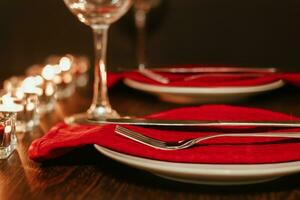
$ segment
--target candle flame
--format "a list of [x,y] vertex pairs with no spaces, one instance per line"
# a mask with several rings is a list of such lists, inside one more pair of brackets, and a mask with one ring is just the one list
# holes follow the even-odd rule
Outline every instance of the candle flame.
[[36,94],[40,96],[44,93],[43,92],[41,88],[37,87],[37,83],[35,77],[31,77],[33,76],[25,78],[22,84],[22,87],[21,87],[24,93],[29,93]]
[[54,93],[54,86],[52,85],[47,85],[45,91],[46,96],[52,96]]
[[70,58],[66,57],[62,57],[59,62],[59,66],[62,72],[63,71],[69,71],[71,68],[72,62]]
[[23,110],[24,109],[23,105],[15,103],[13,97],[8,93],[2,96],[1,97],[0,111],[5,112],[19,112]]
[[41,77],[43,76],[37,75],[34,77],[36,85],[42,85],[44,83],[44,79]]
[[3,104],[6,105],[11,105],[15,104],[13,98],[8,94],[6,94],[2,96],[1,99]]
[[72,82],[72,75],[69,73],[68,73],[64,75],[63,78],[64,83],[68,83],[67,84]]
[[28,77],[24,79],[22,84],[22,88],[25,93],[34,93],[35,91],[36,86],[34,77]]
[[31,102],[30,102],[26,104],[26,109],[27,111],[31,111],[35,109],[35,104]]
[[21,88],[17,88],[16,93],[15,94],[16,98],[20,100],[23,99],[24,95],[24,93],[22,89]]
[[54,83],[57,84],[61,84],[62,82],[62,77],[60,76],[55,76],[54,79]]
[[42,73],[42,77],[47,80],[53,80],[56,74],[56,71],[54,66],[50,65],[47,65],[43,68]]
[[7,125],[6,127],[5,125],[4,132],[7,133],[11,133],[12,132],[12,128],[11,125]]

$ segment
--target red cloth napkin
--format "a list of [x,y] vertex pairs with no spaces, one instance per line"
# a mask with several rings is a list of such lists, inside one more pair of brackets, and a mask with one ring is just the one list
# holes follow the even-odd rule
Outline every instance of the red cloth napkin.
[[116,84],[121,80],[122,80],[122,79],[124,75],[123,73],[109,72],[107,74],[107,85],[108,87],[112,87]]
[[[114,133],[114,125],[95,126],[77,125],[71,126],[61,123],[52,128],[46,135],[41,138],[34,141],[29,148],[29,157],[35,161],[42,161],[55,158],[60,156],[75,148],[87,145],[97,144],[119,152],[131,155],[158,160],[189,163],[273,163],[300,160],[300,139],[275,138],[233,137],[235,138],[226,137],[211,139],[191,148],[182,150],[170,151],[158,150],[133,141],[118,135]],[[220,105],[207,105],[203,106],[180,108],[163,112],[148,116],[149,118],[164,119],[187,119],[212,120],[299,120],[299,118],[284,114],[261,109],[243,107]],[[126,126],[126,127],[140,132],[151,137],[167,141],[191,138],[223,132],[241,132],[264,131],[300,131],[300,129],[289,129],[273,130],[270,128],[240,127],[235,127],[195,128],[194,130],[185,128],[181,130],[162,130],[146,127]]]

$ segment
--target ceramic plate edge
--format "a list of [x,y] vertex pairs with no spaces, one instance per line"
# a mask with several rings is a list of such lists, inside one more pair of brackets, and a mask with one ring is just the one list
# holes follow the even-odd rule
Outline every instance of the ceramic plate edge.
[[[266,176],[269,175],[276,176],[280,176],[300,172],[300,161],[285,162],[281,163],[261,164],[202,164],[180,163],[175,163],[163,161],[154,160],[125,154],[115,151],[109,149],[95,144],[95,148],[100,152],[106,156],[123,163],[130,165],[139,166],[153,171],[154,169],[156,170],[168,172],[175,172],[189,174],[187,173],[194,174],[217,175],[224,176],[257,176],[262,175]],[[128,160],[130,159],[134,161],[134,162]]]
[[284,86],[285,82],[281,80],[275,81],[271,83],[260,85],[254,86],[250,86],[228,87],[175,87],[165,86],[155,85],[144,83],[139,82],[125,77],[124,82],[126,85],[136,89],[151,92],[155,92],[176,93],[180,93],[184,94],[193,93],[219,94],[238,93],[242,93],[261,92],[276,89],[281,87]]

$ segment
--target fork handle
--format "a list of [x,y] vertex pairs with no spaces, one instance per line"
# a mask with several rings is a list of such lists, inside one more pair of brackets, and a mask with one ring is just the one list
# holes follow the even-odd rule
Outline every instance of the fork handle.
[[184,149],[193,146],[198,143],[209,139],[220,137],[276,137],[281,138],[279,137],[286,138],[300,138],[300,132],[271,132],[267,133],[265,132],[261,132],[259,133],[227,133],[229,134],[224,133],[220,134],[212,135],[204,137],[197,138],[189,140],[185,140],[187,141],[181,145],[179,146],[181,147],[173,147],[169,148],[169,150]]
[[270,133],[265,132],[261,132],[259,133],[224,133],[220,134],[212,135],[205,137],[199,138],[195,138],[195,142],[198,143],[198,142],[214,138],[221,137],[274,137],[291,138],[300,138],[300,132],[268,132]]

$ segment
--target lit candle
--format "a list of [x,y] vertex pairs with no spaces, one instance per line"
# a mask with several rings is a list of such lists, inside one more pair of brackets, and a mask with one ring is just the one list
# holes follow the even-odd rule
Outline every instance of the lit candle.
[[1,99],[2,104],[0,104],[0,111],[3,112],[19,112],[23,111],[24,107],[23,105],[17,104],[15,103],[13,99],[9,94],[6,94],[2,96]]
[[40,81],[36,78],[31,76],[32,77],[28,77],[24,79],[22,83],[21,88],[24,93],[31,94],[35,94],[39,96],[41,96],[43,94],[43,90],[42,89],[38,87],[38,81]]
[[[51,80],[55,83],[57,87],[56,96],[58,100],[67,98],[73,94],[75,90],[75,84],[73,80],[72,74],[73,60],[73,56],[69,55],[65,55],[67,56],[60,57],[60,58],[53,56],[48,59],[49,64],[45,66],[42,72],[42,76],[46,79]],[[52,91],[51,87],[47,88],[47,92],[51,92]]]
[[66,57],[62,57],[59,62],[59,66],[61,70],[61,71],[65,72],[70,70],[72,65],[72,60],[68,57],[64,56]]
[[42,77],[46,80],[48,81],[52,81],[55,77],[55,76],[57,73],[57,72],[54,66],[50,65],[46,65],[43,69],[41,73]]
[[[0,159],[4,159],[9,157],[9,156],[15,149],[17,143],[17,139],[15,135],[16,125],[16,120],[15,122],[16,116],[15,118],[16,114],[13,112],[5,110],[6,111],[0,112]],[[4,99],[6,98],[5,96]]]
[[27,75],[29,75],[35,79],[31,82],[35,82],[35,86],[38,88],[37,90],[39,94],[38,97],[39,101],[38,112],[40,115],[44,114],[53,110],[56,102],[56,96],[57,88],[56,84],[55,79],[61,71],[58,66],[59,65],[52,64],[48,64],[44,66],[40,65],[35,65],[31,67],[27,70]]
[[5,81],[4,86],[5,90],[9,93],[1,97],[2,103],[3,104],[1,107],[2,111],[6,110],[7,112],[12,111],[17,112],[17,118],[16,125],[17,131],[25,132],[33,129],[37,125],[39,121],[39,117],[37,113],[38,103],[38,95],[42,95],[42,90],[36,86],[39,80],[32,76],[27,78],[21,77],[14,77],[9,79]]

